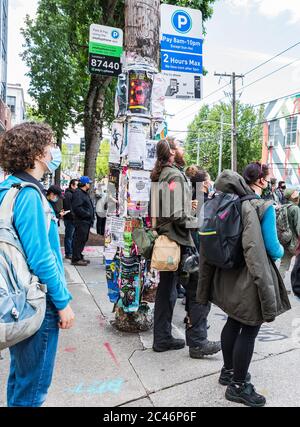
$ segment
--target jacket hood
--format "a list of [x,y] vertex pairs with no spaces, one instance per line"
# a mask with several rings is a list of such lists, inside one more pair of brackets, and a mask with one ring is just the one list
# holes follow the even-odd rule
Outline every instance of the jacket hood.
[[243,177],[237,173],[229,170],[225,170],[219,177],[215,183],[215,187],[217,191],[220,191],[226,193],[232,193],[236,194],[241,197],[248,195],[253,195],[254,193],[252,189],[247,185]]

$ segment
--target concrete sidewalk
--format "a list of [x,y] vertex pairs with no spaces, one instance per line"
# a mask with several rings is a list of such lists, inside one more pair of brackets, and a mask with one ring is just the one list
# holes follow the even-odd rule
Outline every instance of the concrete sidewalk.
[[[113,318],[112,306],[108,301],[104,267],[101,263],[101,248],[88,248],[86,254],[91,260],[90,267],[75,268],[67,261],[65,265],[69,286],[74,298],[72,305],[76,314],[76,325],[72,330],[61,333],[55,373],[51,389],[45,406],[66,407],[81,406],[129,406],[136,407],[143,406],[194,407],[239,406],[227,402],[224,398],[225,389],[218,384],[218,377],[222,364],[221,354],[201,360],[193,360],[189,358],[188,349],[160,354],[152,351],[152,331],[139,334],[127,334],[116,331],[111,327],[110,322]],[[251,372],[256,389],[267,397],[268,406],[300,406],[300,303],[292,298],[293,310],[277,319],[274,323],[263,326],[257,344],[254,360],[251,366]],[[209,339],[218,340],[226,317],[218,308],[213,307],[209,319],[210,324]],[[9,364],[9,354],[7,350],[1,354],[5,360],[0,361],[0,407],[5,405],[5,388]],[[179,299],[174,316],[174,336],[184,337],[184,308]]]

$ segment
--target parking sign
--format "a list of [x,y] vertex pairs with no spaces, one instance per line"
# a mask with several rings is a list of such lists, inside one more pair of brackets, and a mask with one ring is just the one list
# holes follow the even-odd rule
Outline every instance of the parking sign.
[[166,97],[173,99],[196,99],[200,100],[202,96],[203,54],[202,17],[202,13],[198,10],[163,4],[161,6],[161,67],[163,74],[167,76],[169,82]]

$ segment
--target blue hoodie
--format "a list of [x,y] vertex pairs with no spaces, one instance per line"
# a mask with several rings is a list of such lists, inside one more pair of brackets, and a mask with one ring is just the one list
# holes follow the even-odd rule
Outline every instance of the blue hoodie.
[[[46,217],[44,213],[43,205],[39,193],[33,188],[26,188],[21,191],[16,200],[14,211],[14,226],[19,236],[24,251],[27,258],[28,265],[33,274],[37,276],[42,284],[47,285],[48,291],[48,296],[58,310],[63,310],[72,298],[67,288],[60,245],[58,228],[54,211],[50,226],[49,233],[47,230]],[[13,184],[22,182],[22,180],[14,176],[10,176],[5,181],[0,184],[0,206],[7,191]]]

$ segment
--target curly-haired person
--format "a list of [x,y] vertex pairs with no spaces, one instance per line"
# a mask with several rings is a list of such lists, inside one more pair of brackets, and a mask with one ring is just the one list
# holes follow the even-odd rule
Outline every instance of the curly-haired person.
[[[57,223],[54,211],[51,220],[49,231],[47,225],[46,215],[39,192],[31,187],[25,187],[19,193],[15,203],[13,223],[19,237],[27,259],[28,265],[33,274],[38,277],[40,282],[47,286],[47,303],[45,317],[40,329],[31,337],[15,345],[10,348],[11,363],[7,389],[7,404],[11,407],[38,407],[44,403],[52,378],[58,341],[59,329],[68,329],[72,327],[74,320],[74,315],[69,303],[72,298],[67,288],[61,254]],[[52,129],[47,124],[23,123],[4,133],[0,138],[0,165],[6,173],[12,174],[0,185],[0,205],[9,189],[15,184],[26,182],[34,184],[44,191],[40,181],[45,173],[54,172],[61,163],[61,152],[56,146]]]

